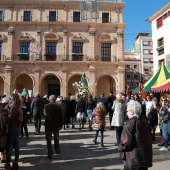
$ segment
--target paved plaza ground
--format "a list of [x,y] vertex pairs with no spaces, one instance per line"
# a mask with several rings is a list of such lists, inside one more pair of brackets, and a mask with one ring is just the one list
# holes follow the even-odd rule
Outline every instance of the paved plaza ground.
[[[24,139],[26,138],[20,140],[21,148],[19,164],[20,166],[19,170],[81,170],[119,170],[123,169],[123,164],[119,157],[119,154],[117,150],[117,146],[115,146],[116,141],[115,130],[109,130],[108,116],[107,119],[107,125],[105,129],[104,136],[104,147],[102,148],[99,143],[96,145],[92,142],[95,132],[96,131],[89,131],[87,123],[84,130],[79,131],[77,124],[76,129],[60,130],[60,144],[62,153],[59,155],[54,155],[52,160],[48,160],[47,153],[46,144],[44,132],[44,126],[42,126],[41,133],[40,135],[35,135],[33,123],[29,123],[28,127],[30,136],[29,139]],[[160,152],[157,144],[160,138],[159,134],[157,134],[157,137],[153,144],[153,167],[148,170],[170,170],[170,151],[166,152]],[[0,164],[0,168],[2,168],[4,164]],[[98,142],[100,142],[100,138],[98,138]]]

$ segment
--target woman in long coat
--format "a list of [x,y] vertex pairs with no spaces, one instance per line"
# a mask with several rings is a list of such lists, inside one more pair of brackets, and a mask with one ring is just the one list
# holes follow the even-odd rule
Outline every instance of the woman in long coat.
[[146,119],[141,113],[141,105],[136,101],[130,101],[127,105],[127,114],[129,119],[124,125],[121,137],[121,142],[119,146],[118,150],[125,153],[123,158],[124,162],[124,170],[146,170],[149,168],[147,167],[152,167],[152,136],[151,134],[149,125]]
[[123,97],[119,94],[116,95],[116,100],[114,101],[112,109],[113,109],[113,115],[112,119],[111,126],[114,126],[116,130],[117,145],[121,144],[120,143],[120,139],[123,127],[125,120],[126,104],[124,99],[121,98]]

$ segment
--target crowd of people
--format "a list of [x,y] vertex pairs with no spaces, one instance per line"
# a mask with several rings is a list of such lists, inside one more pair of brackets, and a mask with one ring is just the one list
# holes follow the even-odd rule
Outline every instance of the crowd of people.
[[[54,147],[56,154],[60,154],[61,152],[59,144],[59,132],[62,128],[65,130],[69,128],[73,129],[78,128],[80,131],[85,128],[86,119],[88,123],[88,130],[92,132],[93,128],[96,132],[93,141],[96,145],[99,132],[100,132],[100,143],[101,147],[104,147],[104,134],[106,123],[105,119],[107,114],[109,115],[110,130],[116,129],[116,144],[123,157],[121,156],[124,161],[124,170],[128,170],[132,169],[139,170],[146,170],[147,168],[152,166],[152,143],[155,139],[155,127],[159,125],[162,137],[160,143],[157,145],[162,146],[159,151],[168,151],[169,135],[167,132],[167,127],[170,120],[170,95],[161,97],[159,104],[157,99],[154,95],[154,93],[148,93],[145,100],[138,94],[127,96],[123,94],[118,94],[114,95],[113,91],[109,91],[109,96],[105,97],[105,93],[101,93],[100,98],[94,100],[92,95],[85,94],[76,98],[70,94],[66,97],[52,95],[48,97],[46,94],[43,98],[39,93],[36,93],[35,98],[31,99],[28,95],[23,96],[19,96],[16,88],[11,95],[8,102],[0,107],[0,117],[1,133],[5,128],[7,137],[4,145],[1,140],[0,148],[1,156],[1,162],[5,162],[4,170],[18,169],[19,149],[19,139],[25,138],[29,139],[29,130],[27,126],[28,121],[33,121],[35,128],[35,135],[40,135],[41,131],[41,121],[44,116],[45,122],[45,134],[47,143],[48,157],[51,160],[53,156],[53,151],[51,142],[53,133],[54,137]],[[15,159],[12,166],[10,164],[12,147],[15,152]],[[4,126],[4,121],[9,126]]]

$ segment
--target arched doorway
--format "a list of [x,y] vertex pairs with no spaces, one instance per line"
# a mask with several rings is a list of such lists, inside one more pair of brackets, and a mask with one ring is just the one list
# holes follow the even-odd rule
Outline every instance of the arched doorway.
[[44,77],[41,83],[41,94],[43,95],[47,94],[48,96],[53,95],[60,96],[60,81],[58,77],[54,75],[48,75]]
[[0,94],[1,96],[4,95],[4,81],[2,77],[0,75]]
[[81,76],[83,75],[75,75],[71,77],[68,82],[68,93],[71,93],[71,95],[75,95],[75,91],[76,93],[75,89],[72,84],[76,82],[82,81],[81,80]]
[[112,90],[113,90],[114,94],[116,94],[116,83],[114,79],[110,76],[106,76],[108,75],[104,76],[103,76],[98,79],[97,84],[97,98],[99,98],[101,93],[104,93],[106,98],[107,97],[109,96],[109,91]]
[[[27,74],[23,74],[19,76],[18,76],[15,81],[14,86],[14,88],[18,89],[19,93],[22,93],[22,91],[25,87],[26,90],[31,90],[33,91],[33,82],[32,78],[28,75]],[[28,91],[27,92],[28,95]]]

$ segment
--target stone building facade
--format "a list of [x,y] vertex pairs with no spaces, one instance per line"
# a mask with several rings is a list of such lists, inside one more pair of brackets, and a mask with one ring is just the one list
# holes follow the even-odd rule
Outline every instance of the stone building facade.
[[123,22],[123,10],[125,5],[122,1],[106,0],[101,0],[87,3],[80,0],[37,0],[1,0],[0,5],[0,94],[10,94],[15,87],[21,92],[23,88],[31,90],[34,96],[37,91],[41,94],[53,94],[65,96],[69,93],[74,94],[76,90],[72,84],[81,80],[81,76],[85,73],[92,92],[97,98],[103,91],[107,96],[110,89],[116,92],[121,92],[125,90],[125,69],[126,63],[124,60],[124,29],[126,25]]

